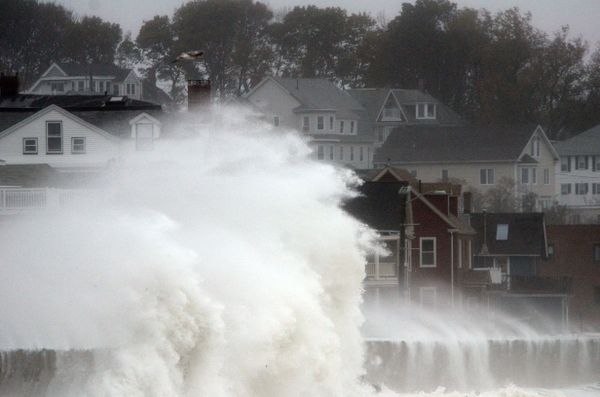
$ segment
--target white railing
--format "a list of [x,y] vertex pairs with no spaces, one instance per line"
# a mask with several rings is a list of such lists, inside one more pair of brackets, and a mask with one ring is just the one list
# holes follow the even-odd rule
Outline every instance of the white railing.
[[0,214],[8,214],[32,211],[49,210],[55,210],[70,206],[83,200],[98,199],[98,195],[106,197],[98,191],[70,189],[32,188],[0,188]]
[[382,280],[397,279],[397,263],[390,263],[380,262],[378,263],[367,263],[365,268],[366,278],[369,280]]

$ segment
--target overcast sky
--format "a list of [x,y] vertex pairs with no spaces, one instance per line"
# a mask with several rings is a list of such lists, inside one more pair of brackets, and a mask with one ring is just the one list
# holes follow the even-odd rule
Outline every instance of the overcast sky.
[[[546,31],[551,32],[557,31],[562,25],[569,25],[573,36],[580,35],[593,46],[600,40],[600,29],[598,29],[598,18],[600,14],[600,0],[453,0],[460,6],[467,6],[477,8],[485,8],[494,12],[515,6],[532,13],[534,25]],[[135,38],[143,21],[150,19],[157,14],[166,14],[171,16],[175,8],[180,6],[187,1],[181,0],[52,0],[68,7],[80,15],[88,14],[97,15],[105,19],[117,22],[121,25],[124,31],[131,31]],[[352,12],[366,11],[375,16],[384,11],[387,20],[394,18],[406,0],[267,0],[266,3],[276,10],[285,7],[313,4],[320,6],[340,6]]]

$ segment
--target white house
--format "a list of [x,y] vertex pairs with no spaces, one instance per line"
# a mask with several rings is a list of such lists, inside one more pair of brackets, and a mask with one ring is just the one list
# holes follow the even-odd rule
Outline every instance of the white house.
[[600,124],[586,131],[567,140],[554,143],[560,158],[560,162],[556,167],[557,178],[558,198],[559,203],[566,206],[570,213],[568,221],[572,223],[600,223]]
[[302,79],[266,77],[242,98],[260,112],[276,127],[283,127],[299,130],[310,138],[310,143],[314,150],[314,155],[318,159],[359,169],[372,168],[374,137],[364,118],[366,111],[352,96],[326,79]]
[[121,68],[112,64],[92,64],[60,63],[54,62],[24,93],[40,95],[102,95],[127,96],[132,99],[142,100],[160,104],[166,104],[171,102],[170,97],[161,89],[139,77],[134,70]]
[[[52,167],[66,170],[104,167],[128,153],[135,151],[151,150],[156,139],[160,138],[162,125],[160,107],[138,101],[128,107],[128,99],[120,97],[109,99],[94,97],[102,106],[83,108],[77,103],[69,103],[74,110],[65,109],[59,105],[64,97],[57,96],[49,97],[32,96],[42,103],[42,107],[29,107],[13,108],[11,104],[28,104],[35,103],[30,95],[21,95],[22,101],[16,97],[0,100],[0,159],[6,164],[47,164]],[[55,99],[54,103],[46,104],[51,99]]]

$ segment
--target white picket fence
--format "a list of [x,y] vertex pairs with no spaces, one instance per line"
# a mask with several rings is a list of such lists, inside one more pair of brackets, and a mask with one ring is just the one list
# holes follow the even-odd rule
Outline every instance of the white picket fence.
[[9,214],[32,211],[51,210],[57,210],[77,203],[86,202],[92,202],[106,196],[106,192],[98,190],[66,189],[40,188],[26,188],[0,187],[0,214]]

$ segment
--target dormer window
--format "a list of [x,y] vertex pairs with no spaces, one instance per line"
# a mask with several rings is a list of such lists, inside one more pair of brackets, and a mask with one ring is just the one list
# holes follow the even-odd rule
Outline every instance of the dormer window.
[[383,115],[382,119],[385,120],[400,120],[402,119],[400,110],[392,97],[393,96],[390,96],[387,101],[384,107],[383,111]]
[[354,121],[350,121],[350,133],[353,134],[354,132],[355,123]]
[[530,146],[530,155],[533,157],[539,157],[540,155],[540,136],[536,136],[532,138]]
[[416,106],[416,118],[419,119],[435,119],[436,117],[436,105],[432,103],[418,103]]

